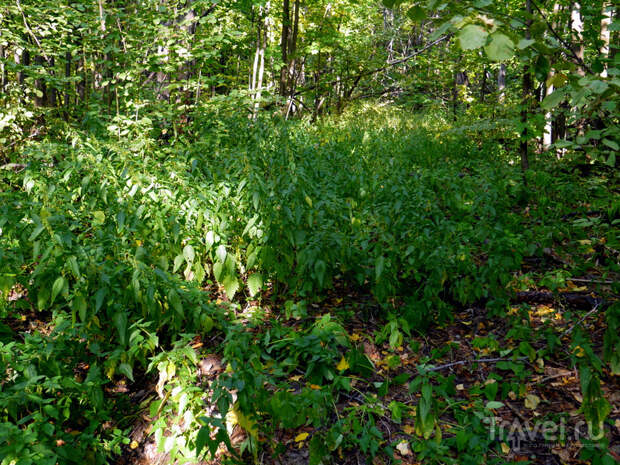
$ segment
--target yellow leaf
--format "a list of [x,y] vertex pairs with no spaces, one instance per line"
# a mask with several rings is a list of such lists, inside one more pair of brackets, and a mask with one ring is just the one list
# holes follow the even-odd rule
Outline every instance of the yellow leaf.
[[252,438],[258,440],[258,428],[256,422],[251,418],[243,413],[239,408],[237,403],[235,403],[232,409],[227,413],[226,417],[226,421],[227,429],[230,433],[235,424],[237,424],[243,428]]
[[305,432],[299,434],[294,438],[295,442],[300,442],[306,440],[306,439],[309,435],[309,433]]
[[349,368],[349,364],[346,360],[344,356],[342,356],[342,357],[339,363],[338,363],[336,367],[338,371],[344,371],[348,369]]
[[132,449],[136,449],[139,445],[137,441],[133,440],[130,444],[130,448]]
[[321,386],[314,384],[310,384],[310,386],[309,387],[314,390],[320,390],[321,388]]
[[580,346],[578,344],[573,350],[573,352],[576,356],[581,358],[582,357],[586,354],[585,353],[584,349]]
[[540,402],[540,398],[537,396],[533,394],[528,394],[525,399],[524,403],[526,408],[534,410],[538,405]]
[[411,435],[413,434],[415,429],[414,428],[412,425],[404,425],[403,428],[402,427],[404,433]]
[[510,448],[506,443],[502,442],[501,445],[501,449],[504,454],[508,454],[510,452]]
[[361,339],[361,337],[359,333],[354,333],[349,337],[351,341],[355,342]]

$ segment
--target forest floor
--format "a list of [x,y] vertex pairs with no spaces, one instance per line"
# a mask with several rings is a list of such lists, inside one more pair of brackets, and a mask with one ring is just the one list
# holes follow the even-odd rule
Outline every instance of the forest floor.
[[[358,449],[339,449],[332,462],[344,465],[400,463],[404,465],[426,463],[415,457],[412,449],[416,436],[415,417],[420,395],[408,389],[408,382],[420,375],[420,367],[438,375],[436,379],[442,390],[437,399],[440,406],[433,440],[458,437],[460,429],[452,409],[470,411],[480,416],[490,440],[498,445],[486,460],[552,465],[593,463],[579,457],[590,432],[580,409],[583,402],[579,371],[570,362],[570,335],[578,325],[589,334],[593,343],[588,349],[600,353],[607,325],[604,310],[610,303],[601,295],[610,296],[610,275],[603,281],[599,275],[590,274],[585,278],[566,281],[566,287],[553,290],[533,284],[525,290],[514,288],[514,300],[508,315],[499,316],[486,309],[483,302],[455,311],[451,323],[430,328],[422,334],[414,334],[395,348],[386,341],[377,344],[385,324],[381,317],[382,311],[364,291],[337,284],[327,298],[311,305],[306,318],[288,320],[285,324],[301,334],[308,328],[308,320],[320,319],[323,314],[346,315],[344,328],[349,338],[371,360],[373,369],[365,376],[351,376],[351,390],[341,393],[331,413],[335,419],[370,406],[379,413],[376,423],[380,446],[393,445],[392,456],[379,455],[373,459]],[[317,430],[312,424],[295,429],[276,428],[270,437],[258,438],[264,447],[259,459],[262,464],[289,465],[309,463],[308,441]],[[151,420],[146,413],[137,423],[129,436],[140,444],[134,449],[126,446],[116,465],[168,464],[171,456],[158,449],[154,439],[148,436]],[[608,457],[620,462],[620,378],[603,369],[600,389],[613,408],[609,416],[614,424],[608,431]],[[221,355],[210,351],[222,340],[196,338],[192,342],[200,360],[209,362],[206,375],[211,380],[221,372],[224,362]],[[530,259],[519,274],[541,276],[563,263],[575,260],[565,252],[561,259],[555,252],[544,259]],[[270,315],[262,320],[261,332],[282,317],[268,310],[284,307],[282,299],[268,298],[259,304]],[[129,395],[140,398],[155,394],[156,379],[131,387],[139,390]],[[299,393],[305,382],[303,375],[293,375],[289,390]],[[235,448],[247,438],[246,432],[237,425],[232,437]],[[206,465],[221,464],[228,455],[221,449],[222,457],[199,462]],[[550,334],[559,339],[554,349],[549,347]],[[576,346],[571,350],[579,357],[583,357],[583,348]],[[489,406],[488,410],[481,408],[480,399]],[[228,306],[224,293],[220,305]],[[246,302],[245,309],[259,303]],[[499,391],[503,400],[496,403]],[[578,260],[592,260],[591,255]]]

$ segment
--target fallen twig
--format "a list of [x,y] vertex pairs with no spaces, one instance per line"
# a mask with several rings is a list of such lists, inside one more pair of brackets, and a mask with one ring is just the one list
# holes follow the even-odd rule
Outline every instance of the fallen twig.
[[593,308],[582,317],[579,321],[574,324],[569,328],[562,333],[562,337],[569,334],[573,331],[575,327],[583,322],[589,316],[597,311],[600,307],[601,302],[597,302]]
[[615,282],[616,281],[610,280],[600,280],[596,279],[578,278],[570,278],[569,281],[578,282],[588,283],[599,284],[614,284]]
[[520,357],[516,359],[510,358],[489,358],[469,360],[463,360],[442,365],[438,366],[434,366],[426,371],[437,371],[454,366],[461,365],[479,363],[493,363],[503,361],[525,360],[528,357]]

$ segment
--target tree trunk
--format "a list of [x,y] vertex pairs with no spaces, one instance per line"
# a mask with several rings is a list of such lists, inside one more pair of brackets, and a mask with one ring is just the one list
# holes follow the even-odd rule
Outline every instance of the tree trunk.
[[[524,174],[524,181],[526,182],[525,174],[529,167],[528,142],[529,135],[527,126],[528,122],[529,105],[530,101],[530,96],[532,89],[532,83],[529,63],[526,63],[523,70],[523,79],[521,121],[523,128],[521,135],[520,149],[521,163],[521,167]],[[532,14],[531,0],[526,0],[526,7],[527,13],[525,38],[530,40],[531,12]]]
[[38,76],[35,80],[35,94],[34,103],[36,107],[42,107],[45,105],[47,98],[47,92],[45,80],[41,76],[44,72],[44,58],[40,55],[36,55],[34,59],[34,63],[36,67],[36,71]]
[[612,15],[610,3],[606,2],[603,5],[603,17],[601,21],[601,27],[600,38],[602,43],[600,51],[601,57],[603,62],[604,70],[600,73],[601,77],[607,77],[608,73],[607,72],[608,67],[607,60],[609,58],[610,40],[610,32],[609,27],[611,23]]
[[284,96],[288,96],[287,82],[288,64],[288,55],[289,35],[291,26],[290,21],[290,0],[283,0],[282,21],[281,41],[280,45],[282,62],[282,66],[280,72],[280,95]]
[[487,70],[486,65],[483,69],[483,70],[480,89],[480,99],[481,103],[484,103],[485,99],[486,88],[487,82]]
[[[553,142],[553,136],[554,138],[553,129],[553,116],[551,111],[545,112],[545,125],[543,135],[543,148],[548,149]],[[543,83],[546,87],[547,85],[545,95],[549,95],[553,92],[554,88],[553,84],[549,84]],[[554,75],[554,71],[550,70],[548,74],[547,83],[552,79]]]
[[503,103],[505,99],[506,76],[506,65],[503,63],[501,63],[498,73],[498,99],[499,103]]
[[0,45],[0,91],[3,92],[5,91],[8,80],[8,75],[7,70],[5,65],[6,55],[6,50],[4,45]]
[[[544,149],[548,149],[551,144],[555,142],[556,135],[553,130],[554,126],[554,120],[553,113],[550,111],[545,114],[545,125],[543,135],[542,145]],[[553,77],[555,73],[553,69],[550,69],[547,77],[547,81],[542,85],[546,86],[545,92],[545,96],[550,95],[554,90],[553,84],[546,85],[546,82],[549,82]],[[560,4],[555,2],[553,10],[555,15],[560,9]],[[554,21],[552,27],[557,31],[557,22]]]
[[[575,54],[580,61],[583,62],[584,56],[583,31],[583,21],[581,15],[581,8],[579,2],[574,2],[572,7],[571,14],[571,27],[573,34],[573,41],[576,45]],[[577,71],[580,76],[585,75],[585,70],[580,66]]]
[[70,104],[71,106],[70,98],[71,98],[69,89],[69,85],[68,83],[71,76],[72,60],[71,52],[67,50],[65,53],[65,78],[68,80],[65,84],[65,91],[64,104],[66,108],[67,115],[70,111]]
[[254,103],[252,114],[253,119],[257,117],[260,106],[260,101],[262,94],[265,64],[265,51],[267,44],[268,37],[269,17],[270,2],[268,1],[265,5],[259,7],[259,20],[257,23],[257,38],[252,77],[252,96]]

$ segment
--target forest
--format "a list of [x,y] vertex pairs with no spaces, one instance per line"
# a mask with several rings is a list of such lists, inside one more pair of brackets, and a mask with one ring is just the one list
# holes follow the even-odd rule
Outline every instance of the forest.
[[612,465],[620,462],[620,59],[618,4],[603,0],[0,0],[0,465],[214,465],[235,464],[298,465],[479,464]]

